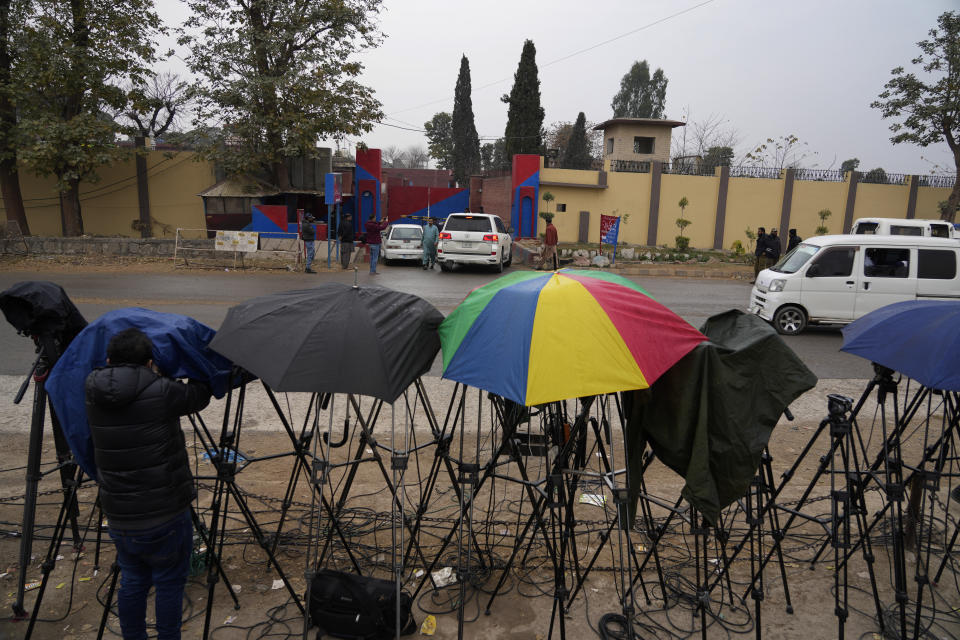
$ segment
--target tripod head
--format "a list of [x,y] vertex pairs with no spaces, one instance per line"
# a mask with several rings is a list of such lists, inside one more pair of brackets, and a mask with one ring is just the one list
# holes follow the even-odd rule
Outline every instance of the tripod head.
[[828,411],[830,418],[836,419],[840,419],[852,410],[853,404],[853,399],[839,394],[828,394]]

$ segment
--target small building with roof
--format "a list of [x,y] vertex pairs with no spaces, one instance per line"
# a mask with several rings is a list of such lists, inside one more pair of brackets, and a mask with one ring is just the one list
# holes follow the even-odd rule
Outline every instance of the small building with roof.
[[672,129],[687,124],[681,121],[661,119],[623,117],[611,119],[597,125],[592,129],[603,131],[603,158],[605,163],[619,161],[647,162],[655,160],[668,163],[670,159]]

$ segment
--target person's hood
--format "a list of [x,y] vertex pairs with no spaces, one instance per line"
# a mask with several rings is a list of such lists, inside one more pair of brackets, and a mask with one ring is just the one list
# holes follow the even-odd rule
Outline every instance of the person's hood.
[[116,365],[94,370],[88,377],[86,383],[87,399],[99,406],[121,407],[129,404],[136,400],[144,390],[159,377],[155,372],[145,366],[135,365]]

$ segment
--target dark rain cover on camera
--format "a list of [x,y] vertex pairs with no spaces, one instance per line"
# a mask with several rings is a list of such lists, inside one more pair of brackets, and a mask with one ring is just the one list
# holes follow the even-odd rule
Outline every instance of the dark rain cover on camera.
[[[640,478],[645,443],[649,443],[658,459],[685,479],[682,496],[712,524],[716,523],[721,510],[744,495],[759,465],[761,455],[781,415],[795,399],[816,385],[817,378],[772,328],[758,317],[734,309],[708,319],[700,330],[710,340],[697,346],[647,389],[623,393],[626,417],[629,477]],[[635,511],[640,489],[637,483],[630,483],[631,508]]]
[[85,406],[85,381],[90,372],[106,365],[106,348],[110,339],[122,330],[136,328],[144,332],[154,344],[154,361],[163,375],[172,378],[190,378],[207,383],[216,398],[223,397],[229,388],[232,363],[225,357],[209,349],[207,345],[216,333],[213,329],[190,317],[138,308],[124,308],[107,312],[90,324],[75,337],[50,373],[46,386],[51,402],[76,460],[86,474],[93,478],[97,477],[92,444]]
[[47,335],[60,341],[62,346],[66,345],[81,331],[86,327],[87,322],[60,285],[47,281],[24,281],[15,284],[0,293],[0,309],[9,323],[19,332],[27,335],[42,337]]

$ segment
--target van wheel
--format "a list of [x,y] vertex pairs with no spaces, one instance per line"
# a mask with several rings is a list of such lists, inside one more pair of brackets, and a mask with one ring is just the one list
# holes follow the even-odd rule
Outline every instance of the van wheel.
[[787,305],[780,308],[774,315],[772,323],[777,332],[782,335],[796,335],[802,332],[806,326],[807,320],[806,315],[802,308],[792,305]]
[[504,262],[502,252],[497,263],[494,267],[494,273],[502,273],[504,268]]
[[504,263],[504,267],[510,267],[512,263],[512,247],[511,250],[506,261]]

